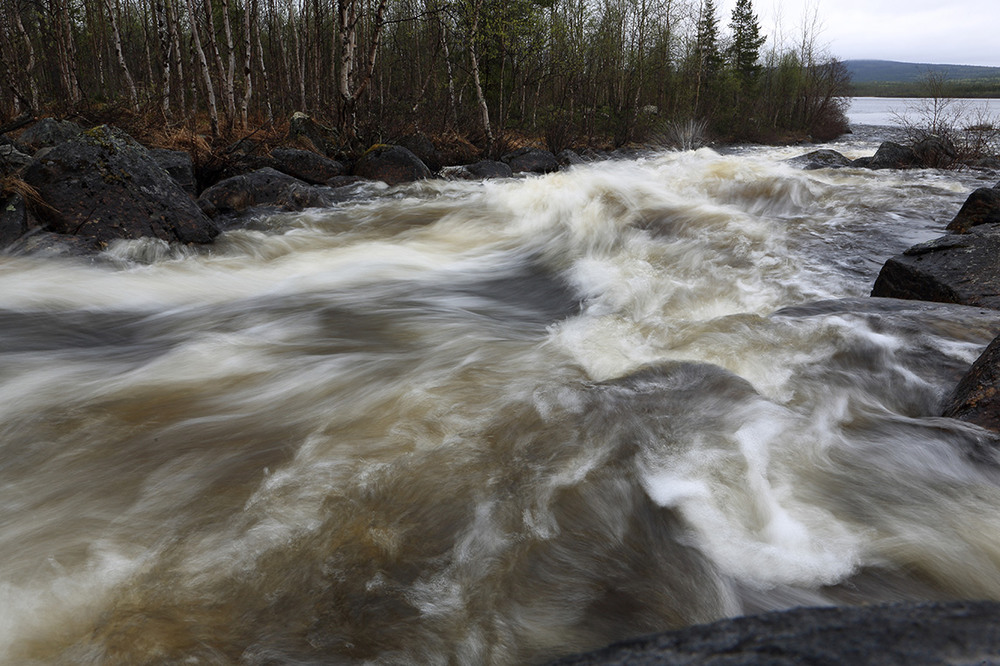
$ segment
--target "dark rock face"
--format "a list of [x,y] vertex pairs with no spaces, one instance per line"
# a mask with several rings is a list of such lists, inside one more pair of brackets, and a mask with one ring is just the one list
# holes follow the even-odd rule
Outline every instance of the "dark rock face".
[[882,143],[870,162],[867,166],[872,169],[902,169],[920,166],[920,162],[916,154],[912,148],[896,143],[887,141]]
[[432,172],[436,172],[440,170],[443,165],[442,158],[434,144],[426,135],[419,133],[404,137],[395,143],[409,150],[417,156],[421,161],[425,163]]
[[563,666],[658,666],[672,664],[725,666],[865,664],[871,666],[925,666],[945,664],[983,664],[1000,662],[1000,602],[952,602],[948,603],[906,603],[859,607],[802,608],[756,616],[735,618],[623,642],[591,653],[563,658],[552,664]]
[[401,146],[383,144],[374,146],[358,159],[354,166],[354,175],[374,180],[380,180],[390,185],[395,185],[428,178],[432,175],[429,168],[411,151]]
[[1000,223],[1000,189],[994,188],[980,188],[971,193],[956,216],[946,228],[950,231],[963,234],[968,232],[973,227],[979,225]]
[[887,261],[881,270],[872,290],[871,296],[899,298],[954,303],[1000,309],[1000,262],[996,261],[1000,253],[1000,228],[994,225],[983,225],[972,228],[968,234],[945,236],[913,247]]
[[913,145],[912,149],[920,165],[927,168],[944,168],[953,164],[957,158],[958,152],[953,142],[948,139],[934,135],[923,138]]
[[573,150],[569,149],[564,149],[557,154],[556,158],[559,164],[564,167],[567,166],[572,166],[586,163],[586,160]]
[[163,169],[189,194],[193,196],[197,195],[197,185],[192,157],[188,152],[164,149],[153,149],[149,151],[154,161]]
[[122,131],[100,126],[81,134],[76,138],[56,146],[41,159],[37,159],[24,171],[23,180],[35,188],[47,206],[39,208],[38,215],[50,231],[85,238],[97,248],[115,239],[133,239],[145,236],[186,243],[209,243],[218,233],[218,229],[199,209],[183,189],[156,163],[147,150]]
[[50,118],[40,120],[22,132],[17,142],[22,152],[31,154],[42,148],[56,146],[72,139],[81,134],[83,128],[71,121],[60,121]]
[[513,173],[510,167],[506,163],[489,160],[483,160],[473,164],[456,167],[446,167],[441,174],[451,178],[466,180],[474,180],[512,177]]
[[853,166],[853,161],[837,151],[828,149],[820,149],[808,153],[788,160],[789,163],[800,165],[807,170],[813,170],[823,168],[841,168]]
[[32,158],[16,149],[12,144],[0,145],[0,175],[7,175],[20,173],[31,163]]
[[22,196],[15,194],[0,200],[0,250],[8,246],[26,233],[32,225],[32,219]]
[[276,148],[270,152],[273,159],[272,167],[277,170],[306,182],[314,184],[323,184],[331,179],[345,174],[346,169],[342,163],[309,151],[287,148]]
[[986,349],[956,387],[942,415],[967,421],[996,432],[1000,432],[1000,337],[997,337]]
[[512,171],[516,173],[520,172],[537,173],[541,174],[554,172],[559,170],[559,164],[552,152],[530,147],[525,147],[502,156],[501,161],[509,165]]
[[322,188],[314,187],[297,178],[268,167],[246,174],[230,177],[205,190],[198,201],[198,205],[210,216],[241,214],[254,206],[275,206],[290,210],[301,210],[308,207],[328,205],[329,201],[324,197]]

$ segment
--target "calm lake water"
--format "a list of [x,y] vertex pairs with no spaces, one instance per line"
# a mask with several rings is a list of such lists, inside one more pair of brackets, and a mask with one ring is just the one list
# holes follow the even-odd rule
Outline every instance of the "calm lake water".
[[[900,98],[854,97],[847,115],[851,124],[891,126],[898,125],[901,117],[916,123],[928,114],[933,100],[922,98]],[[950,115],[956,113],[974,123],[983,115],[995,118],[1000,115],[1000,99],[954,99],[943,101],[948,105],[945,112]]]

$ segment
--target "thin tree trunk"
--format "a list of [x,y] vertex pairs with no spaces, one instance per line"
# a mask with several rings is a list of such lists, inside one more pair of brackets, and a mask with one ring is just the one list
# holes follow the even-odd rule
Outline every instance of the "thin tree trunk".
[[273,109],[271,99],[271,86],[265,62],[263,46],[260,34],[259,22],[260,18],[257,12],[257,0],[252,0],[254,8],[254,33],[257,46],[261,76],[263,81],[264,91],[264,99],[268,122],[273,124],[274,120]]
[[469,38],[469,54],[473,81],[480,113],[480,118],[487,141],[487,153],[492,155],[494,139],[490,124],[489,111],[480,80],[480,74],[479,65],[475,43],[477,38],[479,19],[483,0],[476,0]]
[[243,68],[244,86],[243,93],[241,97],[240,114],[242,129],[246,131],[248,124],[248,111],[253,88],[252,81],[252,18],[256,13],[256,7],[252,5],[251,0],[246,0],[244,5],[243,24],[243,45],[244,53]]
[[138,96],[135,84],[126,62],[123,50],[121,35],[117,13],[117,8],[112,2],[112,0],[105,0],[105,4],[111,25],[113,41],[113,46],[118,63],[124,76],[130,103],[134,111],[138,111]]
[[167,12],[164,0],[154,0],[154,10],[161,53],[161,65],[163,72],[161,90],[161,108],[165,119],[169,122],[171,115],[170,101],[171,93],[171,44],[169,32]]
[[210,125],[213,138],[219,138],[219,121],[215,93],[208,61],[202,45],[195,13],[194,0],[186,0],[193,48],[198,59],[205,88],[210,119]]
[[224,34],[226,41],[226,46],[228,54],[228,65],[225,75],[223,89],[225,96],[227,111],[231,124],[236,115],[235,92],[235,51],[229,10],[230,6],[229,0],[221,0],[223,19]]
[[39,91],[35,73],[35,69],[37,61],[35,52],[29,36],[24,26],[17,6],[14,6],[11,12],[14,18],[14,24],[24,43],[28,58],[25,64],[25,70],[31,106],[33,110],[37,110],[39,103]]

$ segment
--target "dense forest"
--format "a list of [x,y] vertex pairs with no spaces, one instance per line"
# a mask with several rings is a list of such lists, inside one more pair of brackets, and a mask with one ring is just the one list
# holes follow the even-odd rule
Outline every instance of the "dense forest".
[[205,132],[218,141],[283,124],[294,111],[305,111],[334,130],[343,145],[357,145],[414,132],[461,135],[486,151],[512,136],[536,138],[552,149],[601,142],[615,145],[703,133],[720,140],[776,140],[809,136],[826,139],[846,129],[843,111],[849,78],[843,64],[819,52],[809,28],[787,43],[765,37],[749,0],[739,0],[729,17],[721,17],[713,0],[81,0],[4,0],[0,9],[0,120],[41,111],[68,116],[142,118],[150,126]]

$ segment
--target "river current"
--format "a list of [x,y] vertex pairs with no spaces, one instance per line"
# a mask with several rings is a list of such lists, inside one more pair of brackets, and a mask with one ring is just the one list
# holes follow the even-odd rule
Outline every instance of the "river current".
[[[142,241],[117,244],[95,260],[0,256],[0,664],[535,664],[628,637],[761,610],[906,599],[1000,598],[1000,458],[985,430],[937,416],[958,379],[1000,329],[1000,312],[866,297],[885,258],[940,234],[972,188],[995,183],[996,175],[935,171],[802,170],[784,161],[810,148],[748,148],[731,151],[666,152],[635,161],[594,163],[543,177],[470,183],[435,180],[372,192],[373,198],[328,209],[262,217],[201,250]],[[861,134],[836,148],[853,157],[875,152]]]

